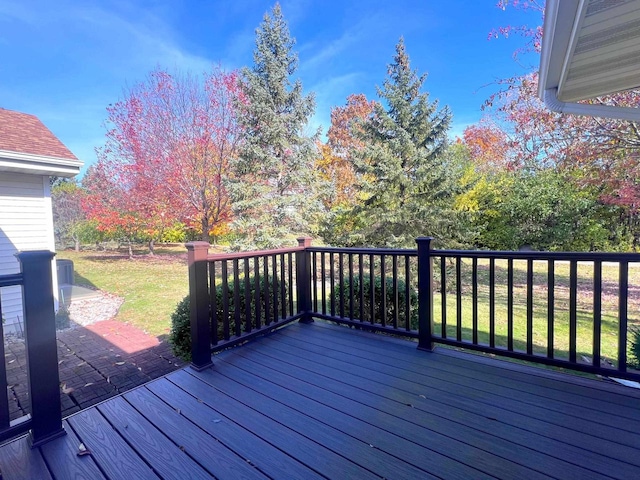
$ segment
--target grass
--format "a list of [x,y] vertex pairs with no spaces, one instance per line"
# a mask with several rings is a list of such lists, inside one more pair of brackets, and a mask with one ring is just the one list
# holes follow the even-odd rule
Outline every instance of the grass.
[[[577,273],[576,315],[577,319],[576,351],[578,361],[590,361],[593,356],[593,313],[594,309],[593,264],[578,262]],[[618,294],[619,270],[617,264],[602,264],[601,355],[616,366],[618,346]],[[554,284],[553,347],[555,359],[569,359],[569,302],[570,266],[568,262],[556,262],[553,280]],[[533,266],[533,320],[532,324],[533,352],[540,355],[547,354],[548,314],[548,265],[546,261],[534,261]],[[514,349],[526,352],[527,328],[527,260],[513,260],[513,331]],[[495,339],[497,347],[507,348],[508,264],[506,260],[495,260]],[[489,285],[490,275],[490,263],[488,259],[479,259],[477,271],[477,305],[478,343],[489,345],[490,299]],[[461,320],[462,340],[472,342],[473,327],[472,259],[463,259],[461,263]],[[456,270],[454,262],[446,264],[446,332],[448,338],[456,339],[457,308],[456,301]],[[640,264],[632,264],[629,270],[628,327],[640,326]],[[440,258],[434,260],[434,319],[436,335],[440,335],[442,327],[442,307]],[[330,261],[325,257],[326,286],[329,293],[328,277],[333,272],[336,289],[338,289],[338,262],[334,258],[334,267],[330,269]],[[415,257],[410,266],[411,287],[417,288]],[[398,261],[398,278],[405,279],[404,261]],[[387,259],[386,278],[392,278],[391,260]],[[369,261],[364,257],[363,266],[365,276],[369,276]],[[375,260],[376,275],[380,274],[380,260]],[[357,255],[354,259],[354,273],[359,271]],[[388,306],[392,301],[392,293],[388,293]],[[345,266],[344,279],[349,276]],[[628,349],[632,342],[629,334]],[[322,271],[319,264],[315,271]]]
[[181,247],[157,247],[155,256],[146,256],[147,250],[134,251],[134,259],[129,259],[126,249],[119,251],[83,251],[78,253],[73,251],[59,251],[56,258],[73,260],[74,264],[76,284],[99,289],[124,298],[125,300],[116,318],[117,320],[130,323],[155,336],[168,335],[170,328],[170,316],[177,304],[188,292],[188,274],[186,260],[186,250]]
[[[61,251],[57,257],[74,261],[77,284],[90,286],[123,297],[125,301],[116,318],[121,321],[130,323],[156,336],[167,335],[170,329],[170,316],[177,304],[188,292],[188,279],[185,248],[181,246],[156,248],[156,256],[148,256],[146,249],[134,251],[134,259],[129,259],[126,251]],[[602,322],[601,354],[614,363],[617,356],[618,328],[617,309],[618,265],[603,265]],[[593,323],[593,265],[579,263],[577,298],[577,356],[592,357]],[[557,262],[555,266],[555,288],[554,355],[558,358],[568,358],[569,342],[569,263]],[[533,262],[533,329],[534,353],[547,354],[547,262]],[[514,265],[514,348],[521,350],[526,349],[526,261],[515,260]],[[495,260],[495,329],[497,346],[507,347],[507,262],[502,260]],[[489,344],[489,260],[478,260],[478,342]],[[471,341],[472,312],[471,260],[465,259],[462,266],[462,321],[463,339]],[[636,265],[629,268],[629,326],[640,326],[640,268]],[[450,264],[447,268],[447,337],[456,338],[455,268]],[[435,268],[434,314],[436,333],[441,332],[440,270]]]
[[[618,343],[618,287],[619,271],[618,266],[605,264],[602,270],[602,308],[601,355],[616,366]],[[577,270],[578,274],[576,304],[577,331],[576,348],[578,357],[592,358],[594,297],[593,284],[593,265],[580,263]],[[555,267],[553,342],[555,358],[568,359],[569,353],[569,263],[556,262]],[[547,355],[548,272],[546,262],[533,262],[533,350],[535,354]],[[513,327],[514,349],[526,351],[527,326],[526,317],[527,292],[526,287],[526,261],[516,261],[514,263],[514,287],[513,296],[514,314]],[[495,324],[496,346],[507,348],[507,261],[495,260]],[[478,260],[478,342],[489,344],[489,260]],[[462,269],[462,340],[471,341],[472,329],[472,299],[471,260],[465,260]],[[637,265],[629,267],[628,327],[640,325],[640,269]],[[447,267],[446,330],[448,337],[455,338],[457,310],[455,298],[455,267]],[[440,334],[442,326],[442,299],[438,282],[434,299],[435,333]]]

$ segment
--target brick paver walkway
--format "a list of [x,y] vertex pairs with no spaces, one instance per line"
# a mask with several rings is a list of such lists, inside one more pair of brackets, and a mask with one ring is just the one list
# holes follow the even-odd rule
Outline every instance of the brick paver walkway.
[[[174,356],[168,343],[159,340],[130,325],[113,320],[107,320],[87,326],[58,332],[58,351],[62,409],[63,417],[178,369],[186,364]],[[5,347],[10,401],[11,419],[17,418],[29,412],[27,393],[27,376],[23,341],[14,339],[8,341]]]

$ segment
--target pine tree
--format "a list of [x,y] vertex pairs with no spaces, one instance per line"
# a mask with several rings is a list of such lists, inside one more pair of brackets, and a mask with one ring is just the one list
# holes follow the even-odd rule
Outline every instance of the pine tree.
[[314,112],[315,102],[313,94],[303,96],[301,81],[291,82],[298,65],[297,55],[293,50],[296,41],[291,37],[280,7],[277,3],[271,13],[267,13],[256,33],[256,45],[253,68],[243,70],[242,87],[246,100],[241,107],[240,119],[245,131],[244,145],[234,168],[236,179],[230,187],[234,208],[234,227],[240,235],[237,248],[272,248],[282,245],[289,238],[308,232],[313,213],[319,210],[320,203],[317,199],[316,178],[313,165],[316,154],[315,139],[303,134],[310,117]]
[[447,106],[438,111],[438,101],[430,102],[428,93],[421,92],[427,74],[419,76],[411,67],[402,37],[397,45],[393,63],[388,66],[388,77],[378,92],[382,101],[363,125],[363,140],[366,147],[357,157],[356,166],[364,201],[353,210],[360,228],[354,232],[349,243],[359,242],[363,245],[405,247],[415,245],[416,236],[431,235],[441,244],[451,244],[455,236],[453,201],[461,171],[448,153],[447,135],[452,116]]

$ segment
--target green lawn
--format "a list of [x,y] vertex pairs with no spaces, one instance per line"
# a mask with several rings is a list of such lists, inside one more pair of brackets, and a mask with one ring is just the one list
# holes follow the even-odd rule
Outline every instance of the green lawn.
[[[603,356],[615,363],[618,345],[618,281],[619,271],[617,265],[603,265],[602,278],[602,318],[601,351]],[[592,358],[593,326],[593,265],[579,263],[577,289],[577,355]],[[554,336],[554,356],[567,360],[569,347],[569,263],[555,262]],[[547,262],[533,262],[533,331],[534,353],[546,355],[548,330],[547,319],[548,301]],[[514,348],[525,351],[527,334],[526,321],[526,261],[514,261]],[[495,323],[496,345],[502,347],[507,346],[507,261],[496,260]],[[489,260],[479,260],[478,265],[478,341],[489,344]],[[462,270],[462,334],[464,340],[471,340],[472,318],[471,260],[465,260]],[[640,326],[640,268],[632,265],[629,269],[629,289],[628,318],[629,326]],[[447,316],[447,336],[455,339],[456,329],[455,269],[447,267],[447,298],[446,306]],[[442,308],[438,282],[434,298],[434,313],[436,333],[441,333]]]
[[[77,284],[91,286],[125,298],[117,318],[158,336],[168,334],[170,327],[170,316],[176,305],[188,292],[188,280],[185,248],[178,247],[157,247],[155,256],[146,256],[146,250],[136,250],[134,259],[129,259],[125,250],[108,252],[96,251],[63,251],[58,253],[58,258],[71,259],[74,263]],[[577,314],[578,324],[577,350],[579,355],[591,356],[593,328],[593,266],[580,263],[578,270]],[[603,316],[601,350],[602,355],[613,360],[616,356],[618,337],[617,300],[618,266],[603,265]],[[558,262],[555,267],[555,297],[554,347],[557,358],[567,358],[569,345],[569,264]],[[547,262],[534,262],[534,312],[533,333],[535,353],[546,354],[547,344]],[[514,348],[524,350],[526,338],[526,261],[514,261]],[[497,346],[506,346],[507,322],[507,261],[497,260],[495,274],[496,285],[495,320]],[[489,343],[489,260],[479,260],[478,265],[478,316],[479,342]],[[472,313],[471,260],[465,259],[462,270],[462,317],[463,339],[471,340]],[[640,325],[640,267],[632,266],[629,270],[629,325]],[[455,268],[451,264],[447,269],[447,335],[455,339],[456,320],[455,283]],[[436,267],[434,306],[436,334],[441,328],[440,272]]]
[[170,329],[170,316],[176,305],[188,292],[188,276],[186,260],[186,249],[182,247],[158,247],[155,256],[146,256],[146,250],[136,251],[133,259],[129,259],[125,250],[116,252],[86,251],[78,253],[71,251],[59,251],[56,258],[73,260],[74,264],[76,284],[90,286],[124,298],[125,300],[116,318],[121,321],[130,323],[156,336],[168,334]]

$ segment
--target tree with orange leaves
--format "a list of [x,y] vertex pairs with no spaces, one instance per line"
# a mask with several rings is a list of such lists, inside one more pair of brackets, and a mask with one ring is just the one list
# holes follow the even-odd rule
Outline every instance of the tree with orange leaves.
[[374,107],[377,102],[368,100],[364,94],[352,94],[347,97],[346,105],[332,108],[331,113],[331,125],[328,131],[328,143],[319,145],[320,156],[316,162],[323,178],[331,183],[333,187],[334,195],[325,201],[325,206],[329,208],[335,205],[354,205],[357,201],[357,195],[358,191],[352,156],[364,147],[362,139],[362,123],[372,114]]

